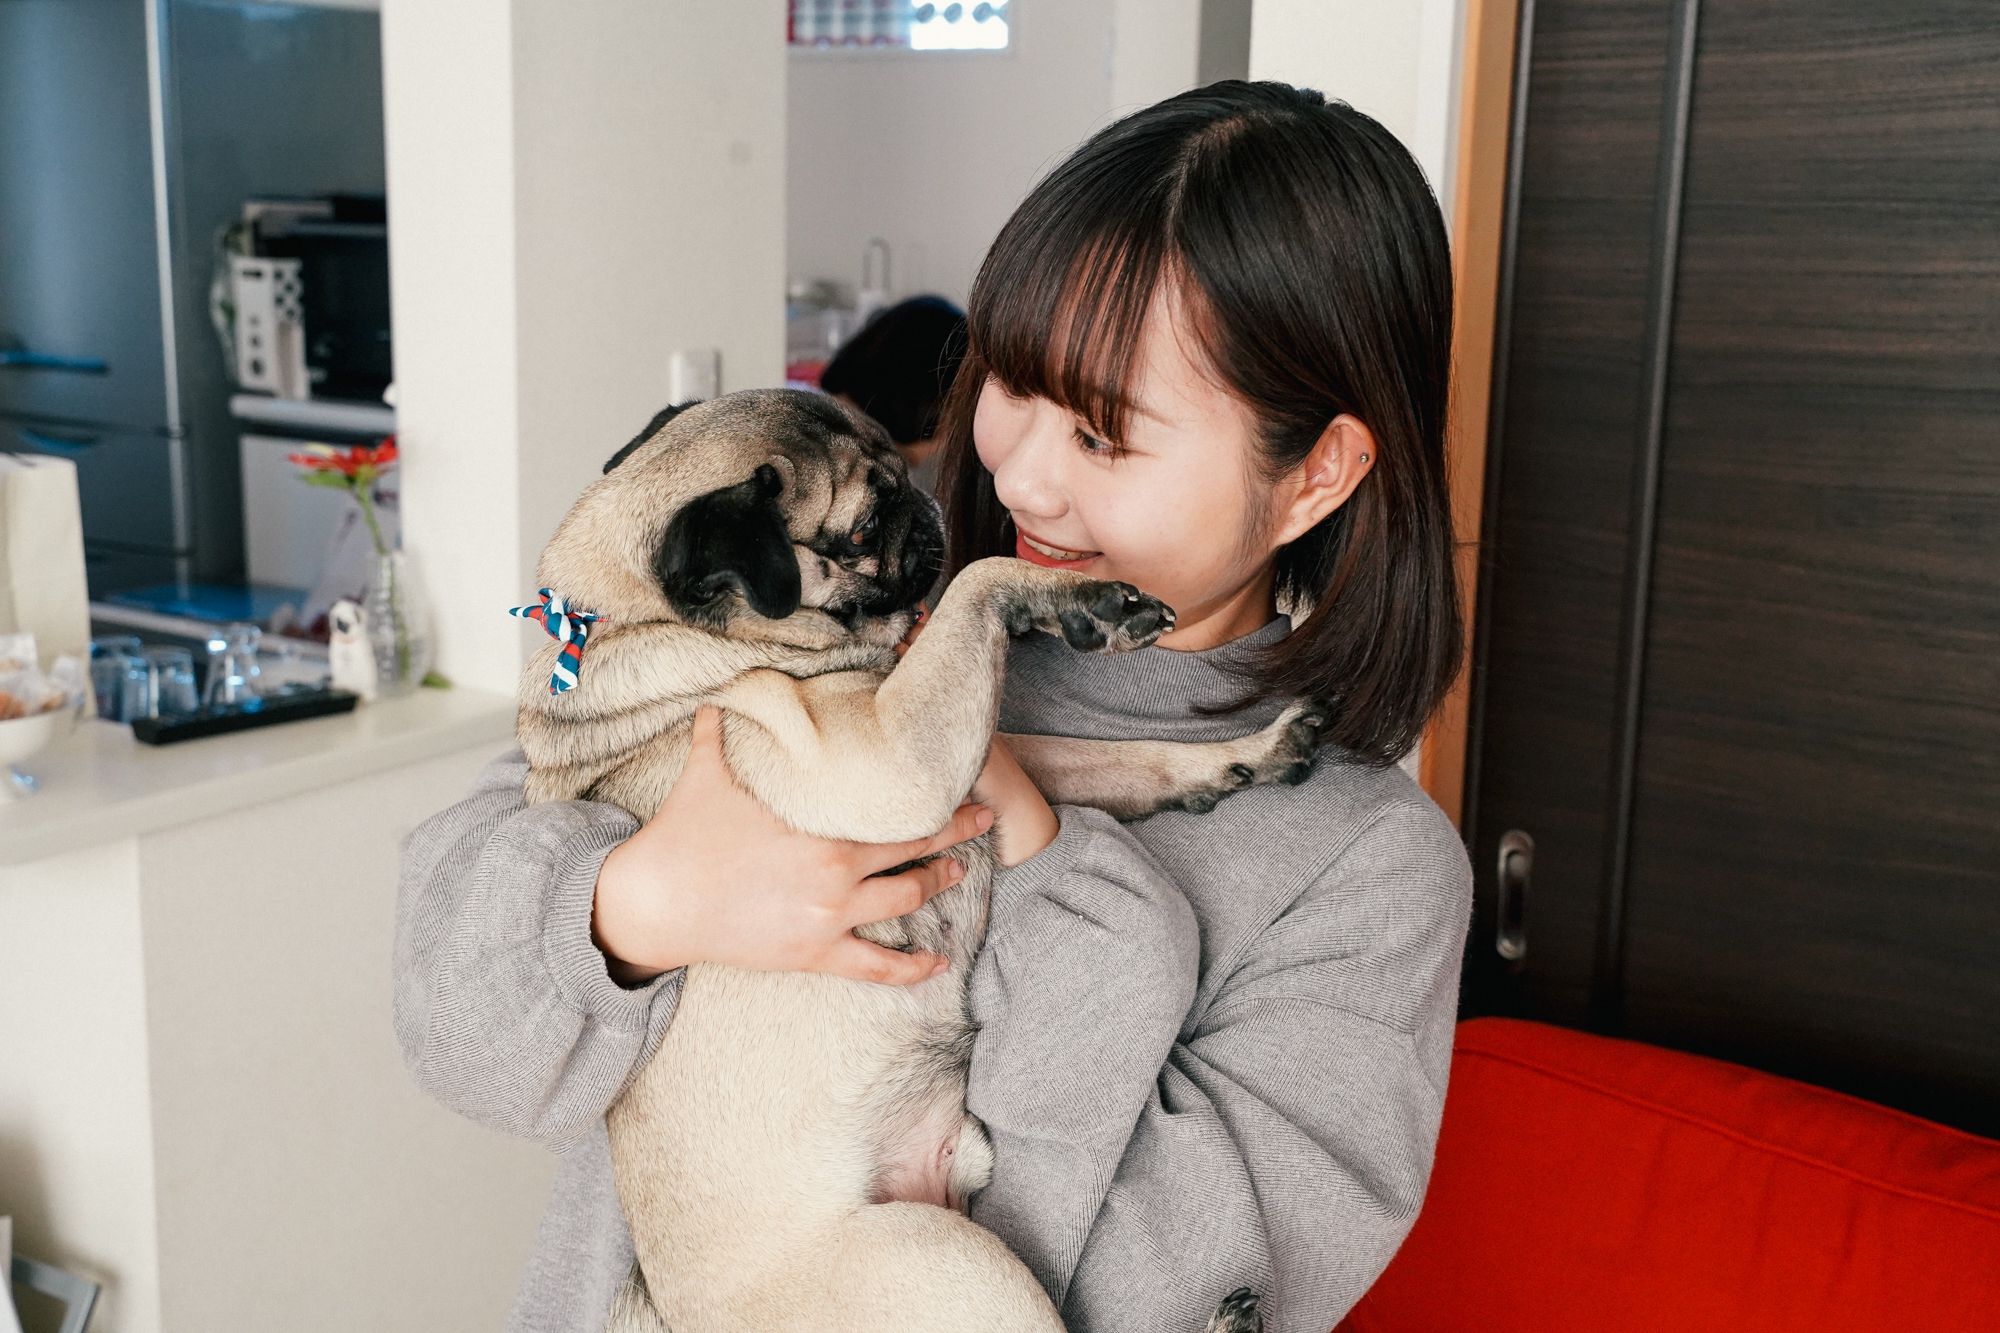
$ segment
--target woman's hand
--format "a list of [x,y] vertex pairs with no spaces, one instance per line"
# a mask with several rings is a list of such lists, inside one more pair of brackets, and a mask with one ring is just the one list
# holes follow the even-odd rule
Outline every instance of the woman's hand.
[[995,734],[985,766],[973,785],[972,799],[994,814],[992,845],[1002,867],[1014,866],[1046,848],[1059,833],[1059,822],[1051,806],[1013,756],[1003,737]]
[[712,962],[752,969],[826,972],[863,980],[907,985],[938,974],[949,961],[934,953],[895,951],[854,936],[853,927],[902,916],[963,878],[963,866],[948,856],[895,876],[871,877],[894,866],[937,853],[979,834],[994,823],[994,813],[971,804],[961,806],[946,827],[932,838],[880,845],[816,838],[786,826],[737,784],[722,755],[720,712],[709,706],[696,715],[686,768],[655,815],[605,859],[597,879],[591,931],[615,981],[633,986],[687,963]]

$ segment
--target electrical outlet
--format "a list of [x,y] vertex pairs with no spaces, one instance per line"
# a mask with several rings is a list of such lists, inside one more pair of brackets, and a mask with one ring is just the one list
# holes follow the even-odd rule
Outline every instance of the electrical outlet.
[[669,366],[668,399],[673,404],[714,398],[720,395],[719,348],[678,349],[671,354]]

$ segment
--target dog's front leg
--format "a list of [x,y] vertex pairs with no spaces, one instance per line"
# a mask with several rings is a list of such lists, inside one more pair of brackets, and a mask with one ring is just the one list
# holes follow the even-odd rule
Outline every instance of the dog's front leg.
[[1003,557],[975,562],[955,579],[917,641],[885,679],[857,671],[798,680],[770,670],[750,672],[711,698],[736,717],[725,718],[725,751],[739,780],[778,814],[804,831],[834,837],[915,838],[937,831],[971,788],[985,760],[996,724],[1008,637],[1038,628],[1056,633],[1081,651],[1118,651],[1147,646],[1174,624],[1171,609],[1131,587]]
[[1121,820],[1136,820],[1169,808],[1205,812],[1233,791],[1277,783],[1296,784],[1308,777],[1332,713],[1322,704],[1293,704],[1269,725],[1240,738],[1212,742],[1118,741],[1049,736],[1005,734],[1003,739],[1050,804],[1086,805],[1101,809]]
[[1008,639],[1036,629],[1059,635],[1078,651],[1116,652],[1145,647],[1174,626],[1173,610],[1128,584],[1096,579],[1070,571],[1048,569],[1013,558],[995,557],[972,563],[954,579],[919,636],[878,691],[875,709],[885,730],[928,740],[943,733],[953,753],[926,757],[946,765],[957,793],[968,791],[984,763],[997,721]]

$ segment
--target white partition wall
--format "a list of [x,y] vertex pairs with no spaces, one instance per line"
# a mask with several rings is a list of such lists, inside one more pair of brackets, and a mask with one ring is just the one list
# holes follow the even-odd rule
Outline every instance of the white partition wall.
[[781,383],[783,340],[785,81],[784,7],[776,0],[675,0],[670,5],[596,0],[393,0],[383,6],[385,114],[405,535],[435,608],[442,671],[459,683],[511,692],[527,635],[503,610],[532,598],[532,565],[555,522],[608,456],[668,400],[668,363],[675,349],[718,349],[723,390]]
[[1435,188],[1449,217],[1464,0],[1254,0],[1251,14],[1250,77],[1280,80],[1311,87],[1347,102],[1381,121],[1411,149]]

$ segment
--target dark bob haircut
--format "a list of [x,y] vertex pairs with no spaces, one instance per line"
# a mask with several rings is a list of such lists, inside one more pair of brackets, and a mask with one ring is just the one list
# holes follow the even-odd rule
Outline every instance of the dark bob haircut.
[[829,394],[843,394],[884,427],[896,444],[911,445],[935,435],[943,400],[957,373],[965,344],[966,318],[956,306],[938,296],[913,297],[879,312],[839,348],[822,373],[819,386]]
[[1282,640],[1234,664],[1245,691],[1224,713],[1267,699],[1329,698],[1335,707],[1332,741],[1367,763],[1390,764],[1408,753],[1456,674],[1463,644],[1444,456],[1452,330],[1452,288],[1447,239],[1437,202],[1412,155],[1375,120],[1319,93],[1278,83],[1227,81],[1178,95],[1106,127],[1038,183],[1005,225],[982,264],[970,297],[968,350],[940,424],[952,574],[980,557],[1013,553],[1014,528],[972,446],[973,411],[989,376],[1014,395],[1046,397],[1115,440],[1123,438],[1145,321],[1163,287],[1179,293],[1188,345],[1217,383],[1249,407],[1257,424],[1257,468],[1271,485],[1298,468],[1336,416],[1351,413],[1373,431],[1379,456],[1346,504],[1276,554],[1276,595],[1304,619]]

